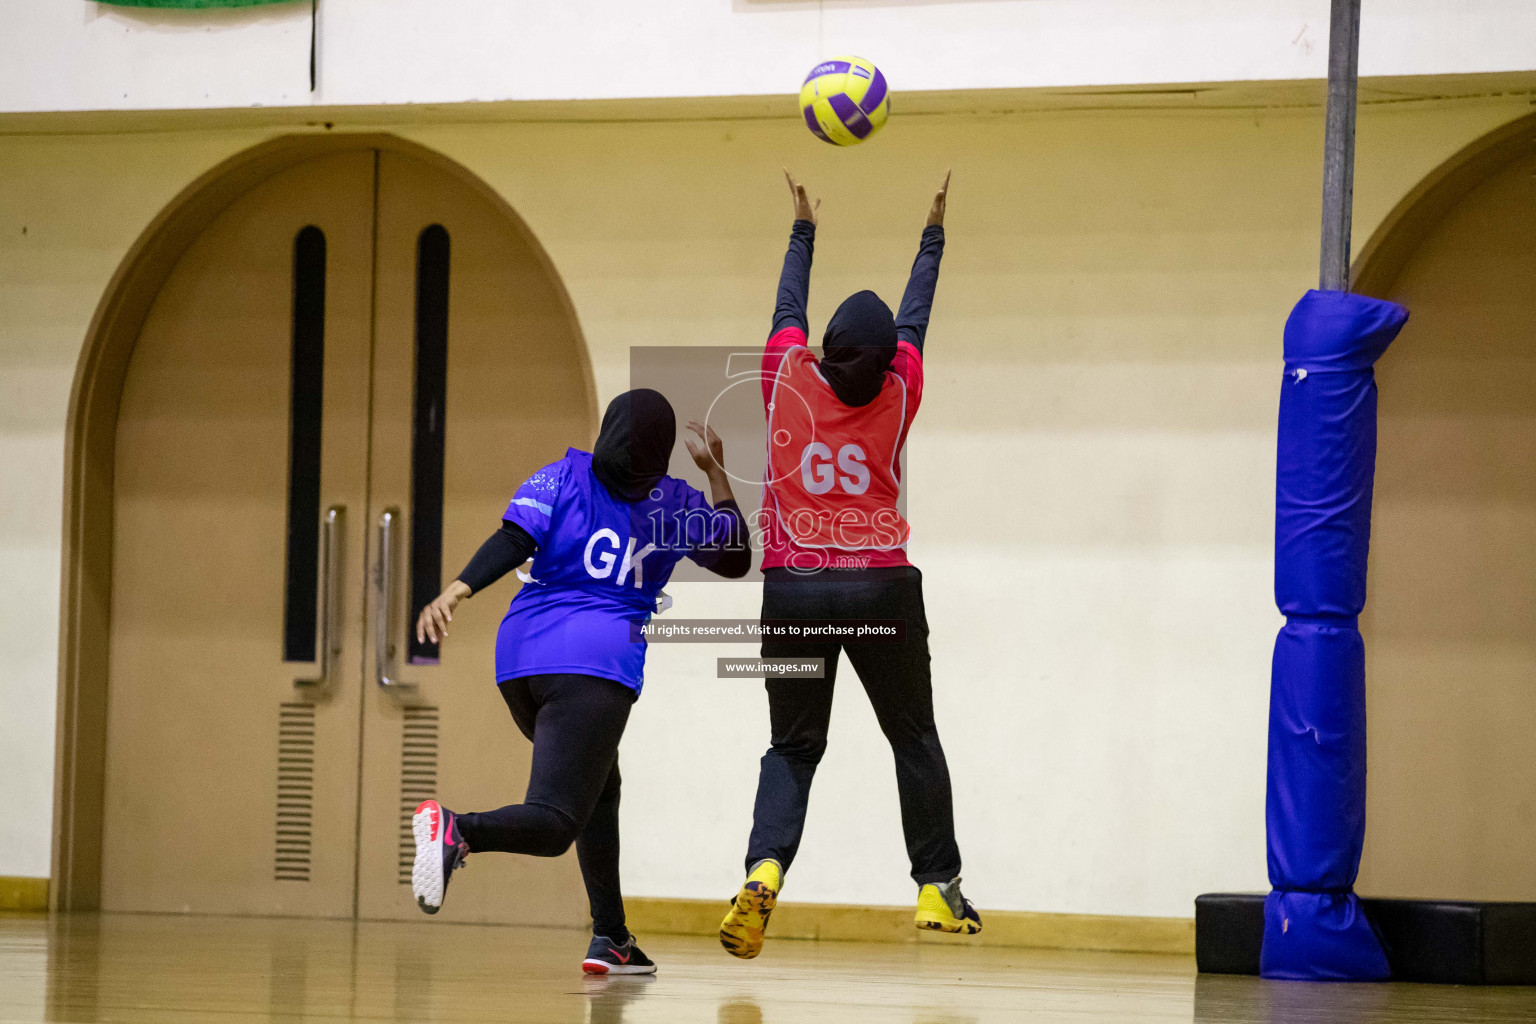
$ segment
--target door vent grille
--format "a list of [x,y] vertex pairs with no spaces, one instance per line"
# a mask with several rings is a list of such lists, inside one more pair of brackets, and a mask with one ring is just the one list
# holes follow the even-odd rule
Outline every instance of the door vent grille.
[[313,814],[315,731],[315,705],[300,703],[282,703],[279,710],[274,870],[275,881],[310,882]]
[[439,737],[439,709],[435,707],[418,706],[404,708],[401,757],[400,819],[398,877],[399,884],[411,884],[415,852],[412,818],[416,807],[423,801],[434,797],[437,792]]

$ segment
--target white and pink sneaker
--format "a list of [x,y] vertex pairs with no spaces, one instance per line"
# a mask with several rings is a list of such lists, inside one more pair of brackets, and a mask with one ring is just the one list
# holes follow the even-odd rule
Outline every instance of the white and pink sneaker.
[[470,849],[458,831],[454,814],[434,800],[427,800],[419,805],[413,815],[412,824],[416,848],[412,877],[413,893],[420,908],[428,914],[436,914],[441,907],[449,879],[453,871],[463,864]]

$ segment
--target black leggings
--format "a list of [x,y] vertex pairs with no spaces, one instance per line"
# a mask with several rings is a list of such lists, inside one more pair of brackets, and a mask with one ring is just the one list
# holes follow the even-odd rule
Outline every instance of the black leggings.
[[548,857],[560,856],[574,843],[589,900],[594,932],[622,943],[628,936],[619,878],[619,808],[621,781],[616,752],[636,695],[630,688],[612,680],[580,674],[550,674],[515,678],[498,685],[520,731],[535,744],[525,802],[485,812],[457,815],[459,830],[473,852],[496,851]]
[[934,720],[926,621],[920,573],[916,568],[876,570],[828,570],[806,577],[775,569],[765,571],[762,619],[902,619],[907,625],[903,643],[820,641],[794,643],[764,642],[762,657],[825,657],[825,680],[771,679],[766,682],[772,731],[772,747],[763,755],[746,867],[771,857],[788,869],[800,845],[812,779],[826,748],[838,657],[845,649],[893,751],[903,827],[914,880],[919,884],[949,881],[960,873],[960,856],[954,833],[950,776]]

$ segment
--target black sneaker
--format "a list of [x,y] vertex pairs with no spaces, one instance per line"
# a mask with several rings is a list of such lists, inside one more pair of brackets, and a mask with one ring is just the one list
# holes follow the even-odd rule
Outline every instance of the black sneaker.
[[454,815],[434,800],[426,800],[417,807],[412,822],[416,851],[412,875],[413,892],[420,908],[426,913],[435,914],[441,907],[449,879],[453,871],[464,864],[470,850],[457,829]]
[[641,951],[632,935],[622,944],[615,944],[607,937],[594,935],[582,966],[583,973],[599,975],[650,974],[656,973],[656,965]]

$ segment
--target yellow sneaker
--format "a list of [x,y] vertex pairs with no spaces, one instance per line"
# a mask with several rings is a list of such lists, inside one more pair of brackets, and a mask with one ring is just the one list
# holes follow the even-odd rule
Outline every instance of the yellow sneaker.
[[744,959],[754,958],[761,952],[768,920],[776,904],[777,896],[782,884],[782,871],[779,862],[767,858],[754,866],[732,904],[720,927],[719,936],[722,947],[734,956]]
[[979,915],[969,900],[965,899],[960,890],[961,878],[957,877],[947,883],[921,885],[915,917],[915,926],[921,929],[970,935],[978,933],[983,926]]

